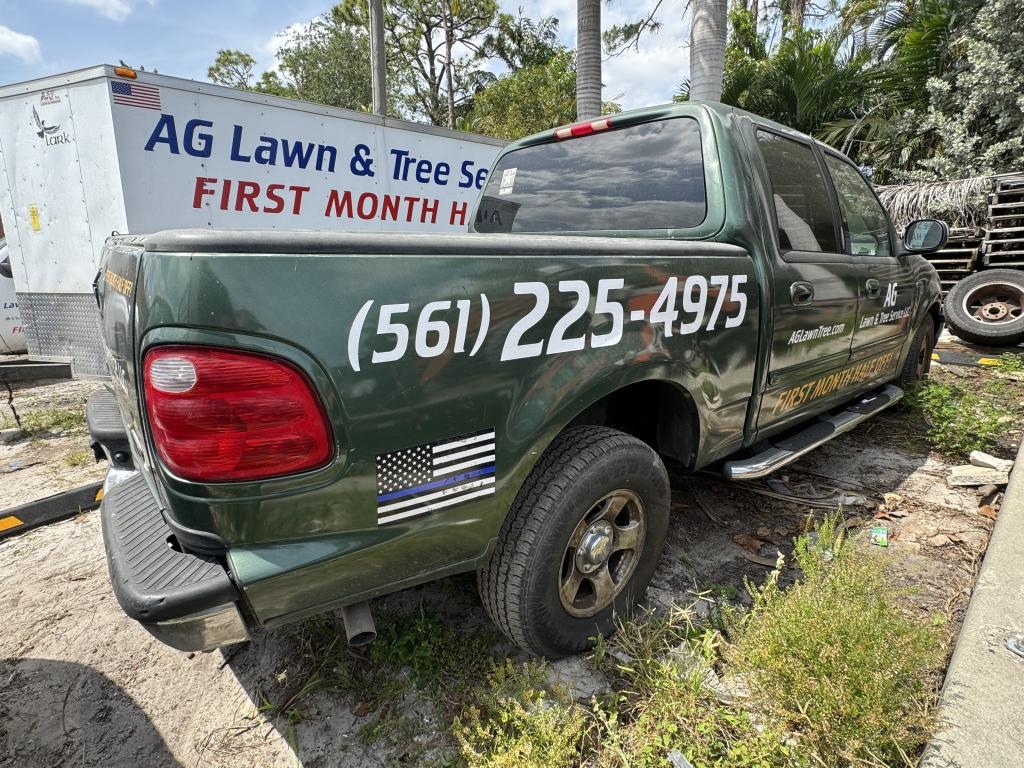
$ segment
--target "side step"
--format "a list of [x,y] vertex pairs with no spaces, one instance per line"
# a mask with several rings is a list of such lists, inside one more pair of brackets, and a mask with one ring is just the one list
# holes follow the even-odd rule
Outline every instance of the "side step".
[[904,396],[903,390],[893,385],[886,385],[848,405],[842,412],[820,418],[798,433],[779,439],[768,448],[751,457],[727,462],[723,466],[723,473],[728,479],[741,480],[761,478],[784,466],[894,404]]

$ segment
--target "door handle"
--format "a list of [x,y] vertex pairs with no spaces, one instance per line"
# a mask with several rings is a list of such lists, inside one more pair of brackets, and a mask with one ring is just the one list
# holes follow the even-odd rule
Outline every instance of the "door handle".
[[866,294],[867,298],[878,298],[881,293],[881,287],[879,281],[873,278],[867,280],[865,284]]
[[814,292],[814,288],[810,283],[801,281],[793,283],[790,287],[790,293],[793,306],[807,306],[813,304]]

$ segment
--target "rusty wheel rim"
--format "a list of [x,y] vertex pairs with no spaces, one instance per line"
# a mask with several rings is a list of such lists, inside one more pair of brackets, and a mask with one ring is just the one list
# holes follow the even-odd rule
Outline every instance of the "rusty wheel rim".
[[996,325],[1014,322],[1024,317],[1024,289],[1009,283],[995,281],[977,286],[964,297],[963,310],[971,318],[987,325]]
[[642,553],[646,531],[646,512],[640,497],[630,490],[620,489],[607,494],[590,507],[577,524],[567,543],[563,556],[560,571],[559,596],[564,609],[571,615],[582,618],[591,617],[611,604],[622,591],[632,575]]

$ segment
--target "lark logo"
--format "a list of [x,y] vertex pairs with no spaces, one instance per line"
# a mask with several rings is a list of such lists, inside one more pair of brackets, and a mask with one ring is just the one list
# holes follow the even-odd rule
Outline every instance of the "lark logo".
[[67,131],[61,132],[59,123],[52,125],[47,125],[44,119],[39,114],[34,105],[32,108],[32,115],[33,121],[36,127],[36,135],[44,140],[44,143],[48,146],[53,146],[71,143],[71,139]]
[[883,306],[886,307],[890,307],[895,306],[897,299],[897,283],[889,283],[887,286],[886,294]]

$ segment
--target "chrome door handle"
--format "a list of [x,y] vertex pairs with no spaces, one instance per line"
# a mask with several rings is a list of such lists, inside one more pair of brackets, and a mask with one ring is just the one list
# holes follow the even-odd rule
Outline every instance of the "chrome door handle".
[[791,301],[794,306],[807,306],[813,304],[814,292],[813,285],[807,282],[800,281],[792,284],[790,288]]
[[878,298],[881,293],[881,287],[879,281],[873,278],[867,280],[865,284],[866,294],[867,298]]

